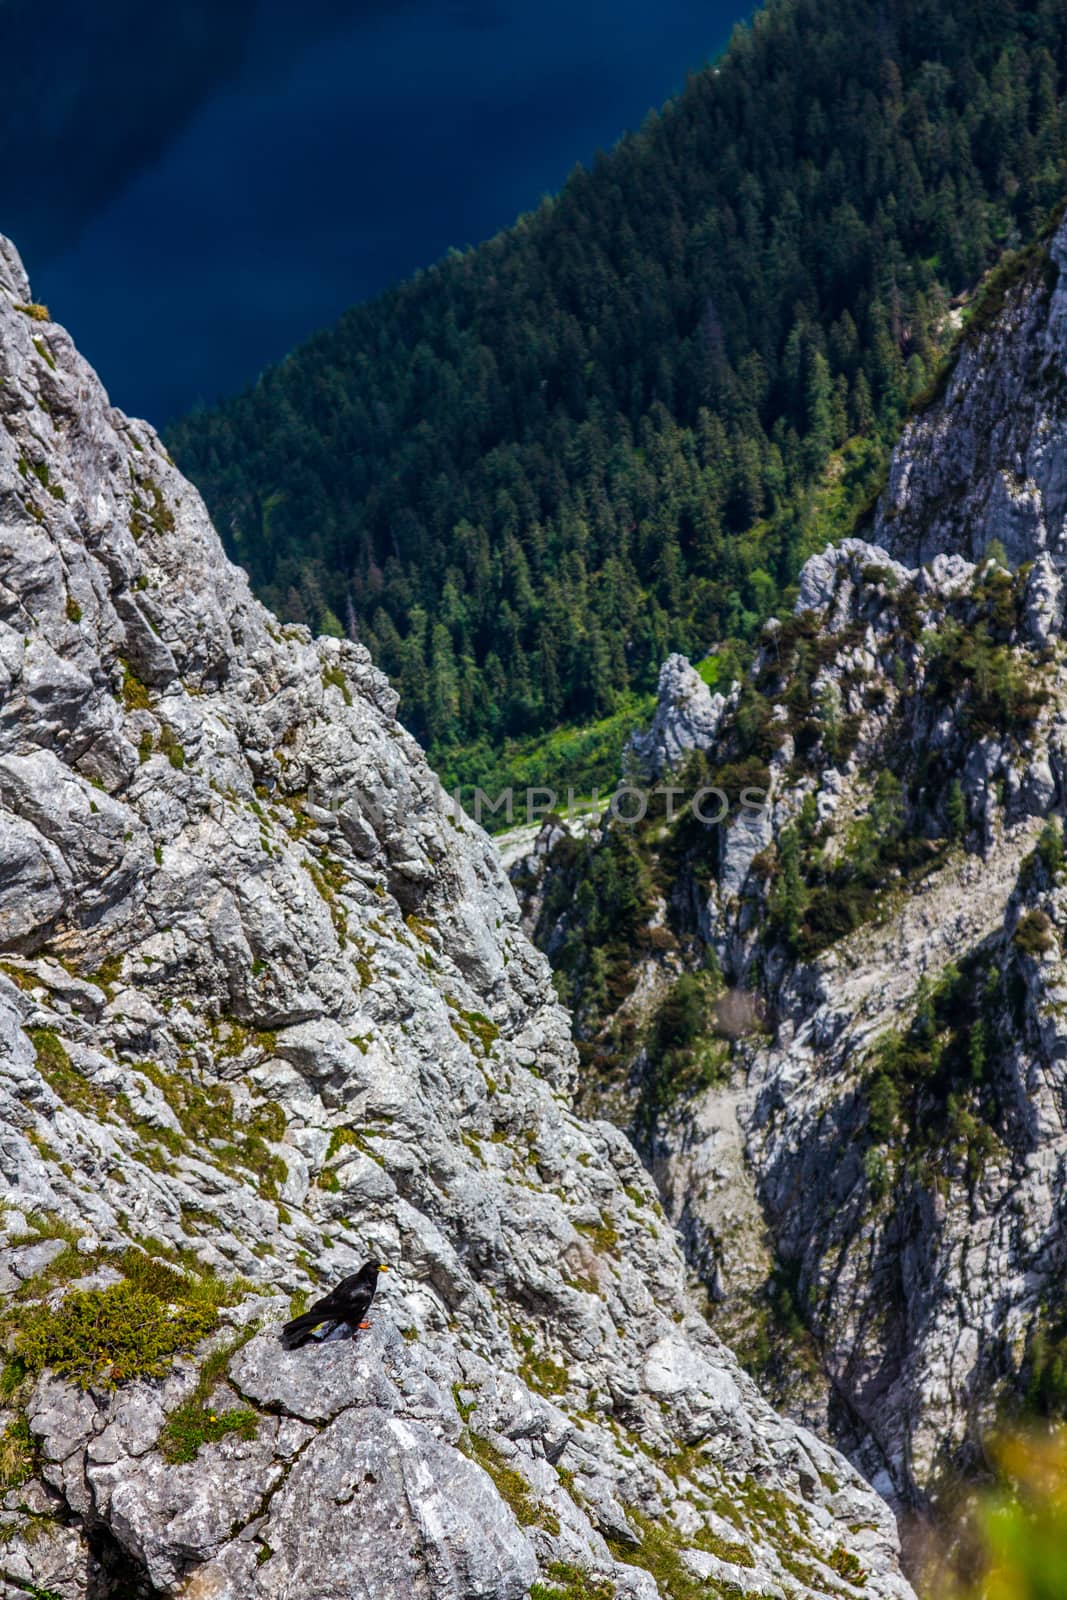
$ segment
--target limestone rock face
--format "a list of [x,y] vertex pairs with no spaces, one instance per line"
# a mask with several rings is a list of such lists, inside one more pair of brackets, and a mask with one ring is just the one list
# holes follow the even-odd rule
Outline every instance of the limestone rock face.
[[[257,603],[151,428],[116,412],[65,332],[36,307],[13,247],[0,240],[0,1161],[4,1334],[27,1369],[0,1411],[5,1447],[23,1463],[0,1491],[4,1580],[74,1600],[114,1591],[262,1600],[303,1594],[347,1600],[520,1600],[534,1583],[654,1600],[663,1561],[747,1593],[822,1594],[854,1559],[872,1597],[908,1597],[889,1509],[833,1450],[772,1411],[689,1299],[680,1247],[633,1148],[617,1129],[572,1114],[575,1051],[544,960],[522,934],[515,898],[488,839],[452,807],[395,715],[396,699],[361,647],[281,626]],[[81,1293],[96,1307],[148,1282],[162,1298],[168,1327],[196,1286],[229,1285],[217,1323],[147,1371],[100,1350],[88,1388],[57,1372],[40,1353]],[[286,1355],[276,1337],[293,1292],[318,1292],[372,1255],[389,1264],[366,1333]],[[19,1343],[32,1323],[44,1346]]]
[[[1062,1027],[1064,891],[1058,860],[1067,759],[1063,638],[1032,625],[1033,578],[937,557],[927,570],[900,570],[883,551],[853,545],[812,559],[801,590],[823,602],[804,616],[804,634],[828,639],[819,682],[838,694],[815,749],[789,767],[774,758],[762,874],[736,871],[734,842],[746,839],[744,818],[729,825],[705,894],[701,931],[730,982],[755,987],[774,1022],[769,1036],[738,1041],[730,1086],[707,1091],[680,1112],[659,1159],[665,1200],[726,1284],[743,1281],[760,1233],[758,1221],[731,1235],[728,1219],[758,1211],[779,1260],[792,1275],[831,1385],[823,1424],[885,1494],[912,1502],[935,1500],[942,1473],[973,1463],[1003,1401],[1032,1384],[1036,1346],[1057,1324],[1067,1252],[1060,1197],[1067,1182],[1067,1134]],[[1006,711],[1002,728],[978,730],[974,679],[948,701],[936,664],[939,637],[965,640],[984,612],[979,595],[1015,590],[1015,623],[1007,647],[1022,697],[1035,696],[1022,721]],[[901,782],[902,837],[911,866],[893,870],[869,903],[851,910],[844,871],[826,892],[806,890],[795,945],[784,949],[780,865],[788,837],[809,839],[812,861],[856,863],[851,882],[877,849],[878,783],[887,770]],[[727,1189],[709,1179],[710,1154],[721,1147],[723,1106],[736,1118],[748,1163]],[[849,717],[850,749],[829,755],[830,724]],[[945,1030],[934,1050],[922,1043],[928,1014]]]
[[907,425],[893,460],[888,488],[878,509],[873,541],[914,566],[941,552],[960,553],[973,560],[984,556],[996,539],[1014,566],[1046,554],[1059,571],[1067,564],[1067,317],[1067,234],[1062,227],[1009,291],[999,316],[983,318],[984,331],[967,337],[941,399]]
[[663,664],[659,674],[657,707],[649,730],[631,736],[628,752],[639,772],[649,779],[659,779],[664,773],[676,770],[689,751],[706,748],[712,743],[727,701],[721,694],[712,694],[707,685],[685,656],[673,653]]

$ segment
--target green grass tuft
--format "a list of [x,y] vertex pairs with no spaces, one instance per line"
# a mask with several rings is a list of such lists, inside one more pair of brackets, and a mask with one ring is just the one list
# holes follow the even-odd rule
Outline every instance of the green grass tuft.
[[108,1113],[113,1109],[111,1098],[77,1071],[57,1034],[49,1028],[34,1028],[27,1031],[35,1050],[38,1070],[44,1079],[64,1103],[85,1114],[99,1117]]
[[530,1589],[531,1600],[614,1600],[616,1590],[613,1584],[606,1579],[595,1578],[586,1571],[569,1562],[555,1561],[546,1566],[545,1573],[548,1583],[537,1582]]
[[35,1463],[35,1450],[27,1419],[20,1413],[0,1434],[0,1488],[5,1490],[18,1487],[33,1474]]
[[467,1430],[461,1441],[461,1448],[489,1474],[501,1496],[509,1506],[522,1527],[537,1526],[554,1535],[558,1535],[560,1528],[558,1519],[550,1509],[537,1501],[530,1487],[520,1473],[509,1465],[500,1452],[486,1439]]

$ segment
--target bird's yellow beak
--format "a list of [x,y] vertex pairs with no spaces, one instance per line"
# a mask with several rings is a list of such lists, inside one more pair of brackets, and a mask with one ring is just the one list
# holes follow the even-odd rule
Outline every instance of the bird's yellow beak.
[[382,1272],[390,1270],[387,1265],[388,1264],[380,1263],[378,1265],[378,1270]]

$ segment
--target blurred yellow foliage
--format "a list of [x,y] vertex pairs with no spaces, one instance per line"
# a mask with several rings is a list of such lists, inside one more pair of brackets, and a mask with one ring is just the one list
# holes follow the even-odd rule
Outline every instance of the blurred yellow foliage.
[[990,1566],[982,1600],[1064,1600],[1067,1595],[1067,1429],[1060,1427],[1047,1436],[1017,1436],[1000,1442],[996,1458],[1006,1482],[1005,1489],[985,1506],[981,1521]]
[[971,1576],[946,1582],[943,1574],[928,1573],[923,1589],[929,1600],[1067,1600],[1067,1426],[1057,1426],[1045,1432],[1020,1433],[999,1438],[990,1451],[998,1470],[999,1483],[983,1495],[963,1543],[967,1551],[959,1566]]

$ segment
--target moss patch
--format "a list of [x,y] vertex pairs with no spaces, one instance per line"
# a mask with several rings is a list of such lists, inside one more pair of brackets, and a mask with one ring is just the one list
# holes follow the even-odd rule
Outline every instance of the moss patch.
[[863,1587],[866,1583],[867,1575],[857,1557],[842,1546],[837,1546],[832,1552],[828,1563],[832,1570],[856,1587]]
[[523,1352],[520,1368],[522,1377],[529,1387],[546,1396],[566,1393],[570,1383],[569,1374],[566,1368],[556,1363],[548,1356],[535,1350],[535,1342],[533,1334],[524,1330],[517,1324],[512,1324],[510,1330],[513,1340]]
[[45,1028],[33,1028],[27,1033],[35,1050],[37,1068],[43,1078],[64,1103],[85,1114],[101,1117],[113,1110],[113,1102],[108,1094],[94,1085],[75,1069],[62,1042],[53,1030]]
[[323,688],[334,687],[340,692],[346,706],[352,706],[352,697],[345,674],[339,665],[323,670],[322,675]]
[[150,530],[162,535],[173,531],[175,524],[173,515],[166,503],[158,484],[150,477],[143,486],[148,491],[148,501],[135,489],[129,524],[132,535],[139,542]]
[[[271,1103],[256,1108],[243,1126],[238,1125],[232,1097],[226,1085],[201,1085],[185,1074],[170,1073],[152,1061],[140,1061],[135,1069],[157,1086],[182,1127],[185,1138],[193,1146],[209,1146],[213,1161],[232,1174],[237,1168],[255,1174],[262,1194],[273,1200],[289,1175],[284,1161],[269,1149],[266,1140],[278,1140],[285,1132],[285,1119],[281,1108]],[[248,1043],[266,1051],[273,1047],[273,1035],[254,1034],[234,1024],[235,1029],[219,1052],[220,1056],[237,1055]],[[184,1141],[169,1142],[164,1131],[145,1128],[141,1131],[165,1143],[176,1155],[184,1150]],[[191,1075],[192,1061],[186,1061]]]
[[148,688],[139,678],[126,661],[122,660],[120,663],[123,675],[122,684],[122,698],[126,710],[146,710],[151,708],[151,700]]
[[706,1600],[717,1592],[717,1588],[697,1577],[686,1564],[681,1553],[684,1543],[679,1533],[669,1522],[648,1517],[627,1506],[627,1517],[639,1531],[640,1541],[636,1546],[615,1538],[608,1538],[609,1546],[619,1561],[641,1567],[653,1576],[663,1595],[671,1600]]
[[453,1014],[452,1021],[453,1030],[464,1043],[477,1043],[483,1056],[489,1056],[499,1036],[499,1027],[481,1012],[465,1010],[452,996],[446,996],[447,1003]]
[[611,1221],[602,1215],[600,1222],[596,1224],[578,1222],[574,1224],[576,1230],[589,1238],[597,1254],[616,1254],[619,1237],[618,1232]]
[[112,998],[113,990],[120,978],[124,956],[120,953],[114,953],[106,958],[95,971],[86,975],[88,981],[94,983],[103,990],[108,999]]
[[743,1542],[725,1539],[704,1526],[693,1537],[694,1546],[731,1564],[752,1569],[755,1565],[755,1558],[747,1545]]
[[54,1312],[41,1305],[24,1314],[16,1339],[16,1350],[32,1372],[48,1368],[85,1388],[96,1383],[107,1387],[138,1376],[164,1376],[174,1355],[190,1348],[214,1329],[218,1316],[214,1306],[202,1303],[172,1304],[125,1279],[102,1290],[76,1291],[68,1295]]
[[186,754],[183,746],[172,729],[164,725],[161,730],[158,743],[160,752],[165,754],[171,766],[176,770],[183,770],[186,762]]
[[[58,1237],[67,1245],[32,1279],[20,1286],[0,1328],[0,1337],[10,1338],[12,1352],[0,1381],[0,1398],[9,1398],[27,1375],[49,1367],[86,1387],[91,1383],[113,1384],[137,1376],[167,1371],[171,1354],[191,1347],[217,1324],[219,1307],[243,1297],[252,1287],[242,1279],[224,1280],[201,1268],[192,1252],[167,1251],[174,1263],[133,1245],[123,1250],[85,1253],[78,1249],[79,1230],[61,1219],[34,1215],[27,1234],[12,1243]],[[45,1293],[105,1266],[122,1274],[122,1281],[101,1290],[72,1290],[54,1311],[42,1303]],[[152,1249],[168,1250],[157,1241],[146,1241]]]

